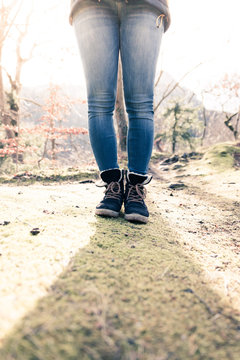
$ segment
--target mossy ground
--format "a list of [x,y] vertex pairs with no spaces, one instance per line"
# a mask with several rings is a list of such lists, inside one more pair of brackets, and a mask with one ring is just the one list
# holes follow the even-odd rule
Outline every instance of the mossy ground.
[[78,360],[97,359],[101,360],[124,359],[134,360],[201,359],[239,359],[240,347],[240,321],[226,310],[219,307],[219,296],[209,288],[202,275],[202,270],[180,246],[175,232],[169,228],[153,204],[151,222],[143,226],[126,222],[122,217],[118,219],[98,219],[95,225],[95,232],[89,244],[76,255],[68,267],[49,291],[48,295],[40,300],[36,308],[23,319],[6,339],[0,352],[0,360]]
[[[210,159],[205,157],[201,160],[194,160],[181,169],[182,179],[188,185],[186,189],[178,190],[170,197],[169,182],[175,182],[180,169],[173,170],[174,164],[169,167],[170,171],[159,174],[165,179],[162,187],[157,182],[153,185],[151,196],[155,203],[149,201],[151,217],[148,225],[139,225],[126,222],[122,215],[117,219],[107,219],[99,218],[91,225],[94,229],[89,243],[76,254],[59,278],[48,290],[47,295],[39,300],[34,309],[25,316],[7,336],[1,345],[0,360],[189,360],[238,360],[240,352],[240,319],[237,283],[239,247],[237,233],[239,229],[239,204],[236,200],[236,189],[231,193],[226,191],[226,186],[234,188],[236,180],[232,185],[224,184],[224,193],[219,195],[216,191],[216,177],[212,176],[214,189],[209,188],[206,183],[207,176],[199,180],[199,174],[209,174],[209,170],[204,167]],[[65,197],[60,197],[54,208],[53,203],[48,203],[49,210],[54,209],[57,217],[55,220],[60,230],[63,223],[72,230],[81,232],[81,220],[78,216],[78,212],[91,212],[85,205],[90,197],[89,192],[94,185],[90,184],[89,189],[85,196],[79,196],[78,189],[65,189]],[[226,152],[221,158],[228,157],[229,151],[220,147],[212,156],[219,158],[219,153]],[[46,215],[50,224],[55,215]],[[227,279],[234,271],[237,279]],[[51,229],[50,239],[54,239],[54,228]],[[36,208],[32,216],[36,217],[39,210]],[[240,172],[234,170],[235,180]],[[225,168],[216,166],[216,172]],[[4,227],[6,236],[8,236],[7,227]],[[75,222],[73,227],[71,220],[71,216]],[[72,193],[72,205],[69,197]],[[21,207],[26,208],[24,202]]]
[[206,152],[204,156],[203,161],[209,165],[213,168],[217,170],[222,171],[228,170],[234,167],[235,163],[234,154],[240,154],[240,147],[233,143],[221,143],[223,144],[218,144],[213,146],[209,149]]
[[0,176],[0,184],[15,184],[19,185],[23,184],[26,185],[30,185],[36,183],[60,183],[69,182],[90,180],[94,180],[98,178],[98,173],[96,169],[91,171],[85,170],[81,170],[77,168],[69,168],[64,170],[62,169],[35,170],[30,172],[26,171],[20,171],[13,175],[9,175],[3,174],[5,175]]

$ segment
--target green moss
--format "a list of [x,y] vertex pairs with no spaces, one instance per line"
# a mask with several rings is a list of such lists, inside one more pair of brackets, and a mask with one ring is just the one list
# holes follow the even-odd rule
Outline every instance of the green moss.
[[235,164],[234,157],[234,153],[240,154],[240,148],[234,145],[235,144],[225,143],[221,143],[223,144],[219,144],[215,145],[208,149],[203,158],[203,161],[211,167],[217,170],[222,171],[227,170],[233,168]]
[[43,183],[47,183],[77,181],[93,180],[98,178],[98,172],[96,171],[89,172],[83,171],[78,170],[75,174],[71,171],[64,174],[64,171],[57,173],[53,173],[53,171],[43,172],[27,173],[23,172],[16,175],[12,177],[10,176],[4,176],[0,177],[0,183],[5,184],[16,184],[20,185],[21,184],[28,185],[33,184],[37,182]]
[[226,309],[224,314],[218,305],[219,297],[206,284],[200,268],[185,254],[177,240],[176,234],[167,226],[155,208],[152,208],[152,219],[147,225],[139,225],[128,223],[121,217],[117,219],[97,219],[96,230],[88,246],[79,251],[66,270],[49,290],[48,296],[40,300],[36,308],[23,319],[5,341],[0,352],[0,360],[90,360],[137,359],[141,360],[160,359],[166,360],[209,359],[239,359],[240,345],[239,321],[231,314],[231,309]]
[[158,152],[153,152],[152,156],[151,157],[151,162],[155,163],[156,162],[161,161],[165,159],[170,156],[172,155],[170,154]]

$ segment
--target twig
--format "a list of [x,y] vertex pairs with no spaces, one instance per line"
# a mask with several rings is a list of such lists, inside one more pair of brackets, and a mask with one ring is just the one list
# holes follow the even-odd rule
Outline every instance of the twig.
[[29,226],[29,227],[33,228],[34,227],[30,224],[26,222],[25,222],[18,217],[16,217],[15,220],[17,220],[24,224]]
[[26,98],[24,97],[20,97],[20,100],[32,103],[33,104],[40,107],[43,107],[43,105],[31,99]]
[[215,317],[220,314],[222,316],[229,320],[238,328],[240,328],[240,321],[233,317],[233,316],[225,314],[220,310],[216,312],[212,311],[212,310],[205,301],[190,288],[188,288],[181,291],[185,292],[190,293],[194,295],[199,301],[202,305],[203,304],[209,314],[210,315],[214,317]]
[[[171,87],[169,91],[166,91],[166,89],[162,97],[157,104],[154,109],[154,111],[156,111],[164,100],[177,88],[182,80],[193,71],[203,63],[200,63],[198,64],[188,71],[176,82],[174,86]],[[167,90],[170,86],[172,84],[168,85]]]
[[204,305],[207,311],[210,315],[214,315],[213,311],[211,309],[203,299],[198,295],[190,288],[186,288],[188,289],[184,289],[183,292],[190,293],[192,294],[198,299],[200,303]]

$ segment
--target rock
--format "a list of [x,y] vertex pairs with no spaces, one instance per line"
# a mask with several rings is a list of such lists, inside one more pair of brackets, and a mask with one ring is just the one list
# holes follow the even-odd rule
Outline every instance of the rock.
[[32,235],[36,235],[40,233],[40,229],[38,228],[33,228],[30,232]]
[[11,221],[2,221],[4,222],[0,223],[0,225],[5,226],[11,223],[9,222]]
[[176,170],[182,168],[183,166],[179,164],[175,165],[174,164],[173,170]]
[[169,188],[172,189],[177,190],[175,189],[179,190],[184,188],[187,187],[184,183],[176,183],[169,185]]
[[81,180],[83,181],[79,181],[79,184],[94,183],[94,181],[92,180]]
[[174,163],[179,161],[179,157],[178,155],[174,155],[173,157],[165,159],[161,164],[162,165],[170,165]]

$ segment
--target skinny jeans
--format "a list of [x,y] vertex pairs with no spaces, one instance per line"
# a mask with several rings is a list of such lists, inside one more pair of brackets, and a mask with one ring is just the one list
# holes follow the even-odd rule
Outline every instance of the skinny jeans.
[[153,146],[154,132],[154,113],[153,109],[154,83],[157,62],[163,30],[163,25],[157,26],[157,22],[159,14],[157,10],[147,4],[142,0],[103,0],[99,1],[93,0],[86,0],[78,11],[74,14],[73,23],[78,43],[86,80],[88,103],[88,123],[90,140],[94,155],[100,171],[119,168],[117,156],[117,142],[113,119],[116,97],[119,53],[121,57],[122,65],[124,94],[126,109],[128,116],[128,130],[127,141],[128,167],[129,171],[139,174],[147,174]]

